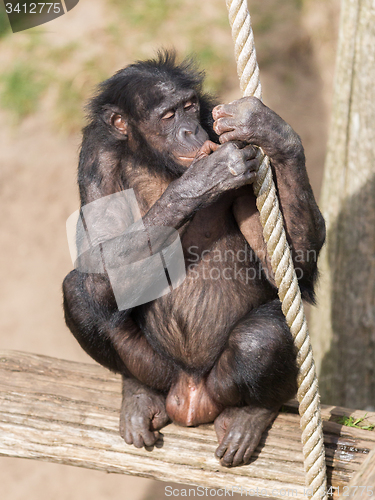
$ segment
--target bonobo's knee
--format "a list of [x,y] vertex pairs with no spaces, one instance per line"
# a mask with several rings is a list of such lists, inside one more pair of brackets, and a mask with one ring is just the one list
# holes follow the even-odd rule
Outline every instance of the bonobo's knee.
[[68,295],[74,291],[77,277],[77,271],[74,269],[64,278],[62,286],[64,298]]
[[293,397],[297,389],[296,379],[298,370],[296,364],[296,354],[293,339],[282,312],[280,302],[277,300],[260,307],[249,314],[246,321],[242,322],[233,330],[230,340],[230,344],[233,355],[235,381],[247,403],[256,403],[269,407],[280,405]]
[[63,304],[65,319],[69,328],[71,328],[71,322],[73,321],[73,317],[80,311],[85,308],[85,303],[81,300],[79,300],[79,296],[82,288],[78,271],[74,269],[66,276],[63,282],[62,288],[63,294]]

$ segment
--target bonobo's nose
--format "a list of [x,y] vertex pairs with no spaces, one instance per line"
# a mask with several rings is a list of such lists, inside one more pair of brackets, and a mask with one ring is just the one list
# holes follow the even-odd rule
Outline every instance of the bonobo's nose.
[[185,126],[181,127],[180,132],[183,136],[189,136],[193,135],[195,136],[198,134],[199,130],[199,126],[195,126],[197,127],[186,125],[188,126]]
[[186,135],[192,135],[197,136],[199,134],[200,128],[198,124],[195,128],[196,129],[191,128],[187,128],[187,130],[185,132]]
[[178,135],[180,140],[183,145],[184,142],[186,146],[189,145],[195,147],[200,147],[208,138],[208,134],[199,124],[193,123],[186,123],[179,128]]

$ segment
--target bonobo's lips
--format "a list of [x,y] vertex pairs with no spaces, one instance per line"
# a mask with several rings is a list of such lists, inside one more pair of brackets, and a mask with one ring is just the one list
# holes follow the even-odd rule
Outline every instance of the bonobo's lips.
[[189,154],[183,155],[176,155],[177,162],[185,166],[190,166],[190,165],[195,158],[201,147],[200,145],[197,149]]
[[196,154],[193,155],[195,156],[178,156],[178,160],[179,162],[184,164],[185,165],[190,165],[196,156]]

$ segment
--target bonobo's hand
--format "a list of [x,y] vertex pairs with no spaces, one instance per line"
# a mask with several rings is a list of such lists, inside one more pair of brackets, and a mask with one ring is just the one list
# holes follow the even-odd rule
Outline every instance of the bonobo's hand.
[[240,187],[246,184],[254,182],[259,162],[256,149],[251,146],[236,142],[229,142],[221,146],[210,141],[206,141],[200,149],[191,165],[185,172],[180,179],[180,193],[183,198],[200,199],[200,207],[205,206],[217,199],[219,195],[226,191]]
[[290,158],[294,158],[303,153],[302,145],[299,137],[289,125],[284,120],[255,97],[245,97],[232,103],[217,106],[213,109],[214,129],[219,136],[220,143],[225,143],[229,141],[243,141],[248,144],[252,144],[261,147],[266,154],[271,158],[280,161]]

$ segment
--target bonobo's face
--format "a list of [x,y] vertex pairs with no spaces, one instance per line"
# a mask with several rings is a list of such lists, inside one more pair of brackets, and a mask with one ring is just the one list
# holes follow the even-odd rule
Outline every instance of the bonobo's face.
[[208,135],[200,124],[199,117],[199,102],[197,94],[192,90],[177,90],[163,87],[164,98],[147,115],[147,117],[138,124],[138,128],[145,136],[149,145],[160,153],[169,155],[180,165],[188,167],[191,163],[199,149],[208,138]]

